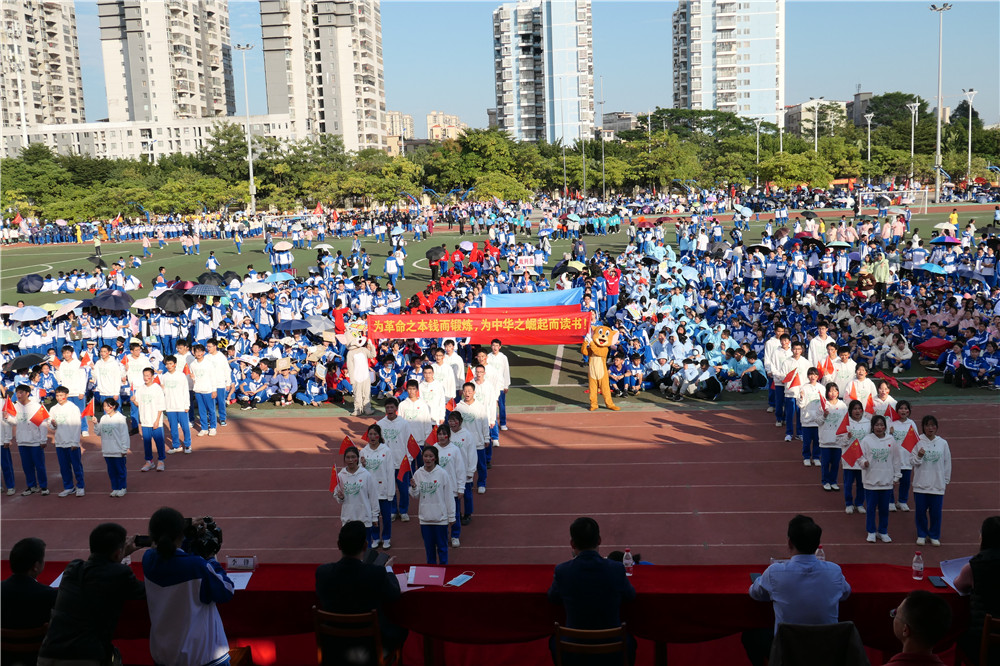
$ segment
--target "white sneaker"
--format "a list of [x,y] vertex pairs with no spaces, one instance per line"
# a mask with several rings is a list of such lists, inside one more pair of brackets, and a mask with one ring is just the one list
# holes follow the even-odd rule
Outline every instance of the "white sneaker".
[[501,431],[508,431],[508,426],[504,425],[503,425],[499,427]]
[[66,497],[74,494],[75,492],[75,488],[70,488],[72,489],[66,489],[58,493],[58,497]]
[[160,472],[165,471],[165,465],[163,461],[158,461],[156,465],[156,471]]
[[910,508],[907,503],[903,502],[905,503],[898,503],[898,507],[901,511],[906,512],[910,511]]
[[916,540],[916,544],[922,546],[926,544],[926,539],[923,537],[918,537]]
[[76,497],[81,497],[85,496],[85,489],[83,488],[77,488],[75,492]]
[[407,513],[401,513],[400,516],[400,521],[403,522],[409,522],[410,519]]
[[460,547],[460,540],[457,538],[452,538],[450,544],[451,542],[451,547],[456,548]]
[[930,543],[934,546],[941,546],[941,541],[937,539],[930,539]]
[[492,439],[492,445],[495,446],[499,446],[500,444],[498,439]]
[[828,483],[824,483],[823,485],[823,489],[826,491],[831,491],[832,489],[831,485]]
[[783,425],[784,425],[782,421],[778,420],[776,420],[775,425],[775,427],[779,427]]
[[896,507],[895,503],[889,503],[888,507],[888,511],[890,512],[894,512],[897,510]]
[[892,540],[890,536],[886,533],[882,534],[879,534],[879,539],[884,543],[888,543],[892,542]]
[[192,452],[192,448],[190,447],[185,447],[184,449],[184,453],[187,454],[191,454]]
[[477,490],[477,493],[480,494],[484,494],[486,491],[486,487],[484,486],[479,486]]
[[792,441],[792,437],[793,436],[785,434],[784,441],[788,442]]
[[812,465],[815,466],[821,466],[821,461],[818,459],[812,459]]
[[870,543],[875,543],[877,539],[877,537],[876,533],[868,533],[867,536],[866,541]]
[[845,508],[845,513],[849,515],[854,513],[854,506],[852,505],[847,505]]
[[387,550],[391,548],[391,544],[390,540],[386,540],[382,541],[382,546],[383,550]]
[[142,468],[139,470],[142,472],[147,472],[153,470],[155,467],[153,462],[151,461],[146,461]]
[[211,436],[216,436],[217,432],[215,428],[210,428],[208,432],[208,435]]
[[767,413],[772,413],[775,411],[773,406],[768,406],[766,410]]
[[834,483],[831,485],[832,490],[836,491],[840,490],[840,486],[838,484]]
[[109,495],[111,497],[117,497],[119,496],[118,492],[120,491],[116,490],[112,490]]
[[118,491],[118,496],[121,497],[125,496],[128,490],[123,488]]
[[204,429],[200,431],[199,430],[198,435],[199,437],[203,437],[208,435],[209,434],[207,430]]
[[862,505],[860,505],[856,507],[858,513],[861,514],[866,514],[866,508]]
[[[803,465],[807,467],[811,466],[811,460],[809,459],[803,459]],[[789,439],[786,435],[786,440]]]
[[182,451],[181,447],[177,446],[179,447],[172,447],[168,449],[166,453],[169,455],[179,453]]
[[16,489],[14,488],[9,488],[5,491],[7,496],[12,496],[16,494]]

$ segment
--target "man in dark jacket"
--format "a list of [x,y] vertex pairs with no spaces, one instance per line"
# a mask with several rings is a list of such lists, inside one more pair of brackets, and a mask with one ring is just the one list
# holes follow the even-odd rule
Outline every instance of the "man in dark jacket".
[[[2,607],[2,618],[0,624],[3,628],[20,630],[38,628],[48,623],[57,593],[55,589],[40,583],[36,580],[45,565],[45,543],[41,539],[29,537],[18,541],[11,550],[9,559],[12,575],[0,584],[0,607]],[[35,664],[37,657],[35,653],[4,653],[0,657],[4,665]]]
[[[553,582],[548,593],[549,600],[556,604],[564,604],[566,611],[566,627],[575,629],[592,630],[613,628],[621,625],[620,609],[622,602],[634,600],[636,594],[621,563],[605,559],[597,551],[601,541],[598,522],[588,516],[575,519],[570,528],[570,544],[575,558],[556,566]],[[607,661],[587,661],[588,664],[620,662],[620,656],[610,654]],[[629,637],[630,663],[635,663],[635,641]]]
[[[361,521],[350,521],[343,526],[338,537],[338,547],[343,557],[337,562],[320,565],[316,571],[316,592],[319,599],[319,607],[324,611],[343,614],[356,614],[378,610],[384,652],[402,646],[408,631],[393,624],[383,617],[382,608],[385,603],[398,599],[401,594],[398,580],[389,568],[363,562],[367,546],[367,529]],[[357,645],[338,642],[324,643],[323,654],[324,664],[345,663],[341,656],[345,650],[356,649]]]
[[105,666],[121,662],[111,642],[125,601],[145,598],[144,586],[135,576],[130,567],[121,563],[122,559],[137,550],[133,538],[127,536],[125,528],[115,523],[101,523],[90,534],[90,557],[87,561],[76,559],[67,566],[60,584],[49,629],[39,653],[38,666],[60,666],[66,662],[94,664]]

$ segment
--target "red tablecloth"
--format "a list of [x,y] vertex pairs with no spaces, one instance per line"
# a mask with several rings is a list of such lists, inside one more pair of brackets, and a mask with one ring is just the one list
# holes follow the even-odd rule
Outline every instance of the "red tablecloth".
[[[476,571],[473,579],[460,588],[426,588],[409,592],[386,610],[391,618],[412,631],[442,641],[479,644],[517,643],[543,638],[551,633],[553,622],[563,620],[562,609],[548,603],[546,595],[553,573],[553,565],[481,565],[448,567],[448,579],[467,570]],[[638,593],[637,600],[623,608],[623,618],[638,637],[669,643],[693,643],[719,638],[752,628],[767,627],[774,623],[771,605],[749,599],[750,573],[762,571],[762,566],[738,565],[730,566],[637,566],[632,581]],[[246,590],[237,592],[233,601],[219,607],[230,640],[309,633],[312,629],[311,607],[316,603],[314,588],[315,565],[263,564],[254,574]],[[949,588],[935,589],[926,581],[913,581],[908,567],[868,564],[843,566],[844,574],[852,586],[852,596],[841,605],[840,619],[855,621],[866,646],[891,651],[898,649],[888,614],[911,589],[928,589],[942,594],[954,609],[956,632],[967,623],[968,604]],[[149,623],[144,603],[129,604],[121,619],[117,636],[124,639],[148,637]],[[51,583],[66,563],[49,563],[39,580]],[[9,576],[8,562],[3,562],[0,572]],[[141,578],[141,565],[132,565]]]

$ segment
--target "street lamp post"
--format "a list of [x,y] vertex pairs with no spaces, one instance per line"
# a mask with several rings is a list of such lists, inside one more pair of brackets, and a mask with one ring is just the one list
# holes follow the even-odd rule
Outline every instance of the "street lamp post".
[[874,113],[868,113],[864,115],[864,117],[867,123],[867,157],[869,172],[869,184],[871,181],[871,122],[874,116]]
[[236,44],[232,47],[241,52],[243,68],[245,103],[246,133],[248,156],[250,205],[248,212],[252,216],[256,211],[256,192],[253,168],[252,135],[250,120],[246,60],[246,53],[253,48],[253,44]]
[[943,14],[952,8],[952,4],[944,3],[940,6],[931,5],[930,9],[939,15],[939,52],[937,85],[936,136],[935,161],[935,203],[940,203],[941,195],[941,144],[943,105],[942,84],[943,44]]
[[814,152],[818,152],[818,137],[819,117],[820,107],[826,96],[817,97],[810,97],[810,100],[817,100],[817,103],[814,108]]
[[605,101],[603,93],[603,76],[600,77],[601,87],[601,99],[600,103],[602,119],[601,132],[601,147],[602,169],[602,204],[606,204],[606,182],[605,159],[605,129],[603,126],[604,109]]
[[963,89],[963,93],[968,102],[969,112],[968,143],[967,180],[966,178],[967,188],[971,184],[972,180],[971,171],[972,143],[972,122],[973,118],[972,113],[973,110],[972,105],[974,96],[978,91],[971,88],[967,90]]
[[911,188],[914,174],[914,147],[915,127],[919,110],[919,104],[915,102],[906,105],[911,113],[911,166],[909,178]]
[[755,187],[759,188],[759,175],[760,153],[760,126],[764,119],[758,118],[754,118],[753,120],[756,130],[756,164],[757,166],[755,176]]

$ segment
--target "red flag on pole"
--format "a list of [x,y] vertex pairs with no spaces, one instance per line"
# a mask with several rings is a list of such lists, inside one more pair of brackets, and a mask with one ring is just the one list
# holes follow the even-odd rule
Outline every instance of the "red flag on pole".
[[338,471],[335,464],[332,467],[330,483],[329,490],[331,493],[335,491],[338,485],[339,481],[338,475]]
[[471,382],[474,380],[474,375],[471,365],[467,370],[466,377],[465,379],[466,383]]
[[91,417],[95,415],[95,402],[93,398],[92,398],[85,407],[81,414],[82,417]]
[[901,420],[897,411],[890,405],[889,405],[885,413],[886,417],[891,419],[891,421],[897,421]]
[[790,388],[795,388],[801,386],[800,376],[798,372],[795,372],[795,374],[791,381],[791,383],[787,386]]
[[314,215],[320,215],[324,213],[323,209],[322,204],[318,202],[313,212]]
[[80,356],[80,362],[82,366],[88,365],[93,361],[87,352],[83,352]]
[[367,443],[369,442],[368,430],[366,428],[366,430],[363,435],[362,434],[361,440]]
[[851,401],[856,400],[858,399],[857,395],[856,386],[852,383],[849,393],[849,397]]
[[797,370],[794,369],[786,375],[782,381],[785,385],[790,385],[790,383],[794,381],[794,379],[797,374]]
[[902,447],[909,452],[912,452],[918,443],[919,439],[913,427],[911,426],[901,443]]
[[400,469],[397,475],[397,479],[401,482],[403,482],[406,474],[410,472],[411,470],[410,462],[408,457],[404,456],[404,457],[400,465]]
[[10,397],[8,396],[5,401],[3,408],[4,414],[8,415],[12,418],[16,417],[17,413],[16,408]]
[[428,445],[433,445],[438,444],[437,429],[439,428],[435,425],[433,425],[432,430],[428,437],[426,438],[425,443]]
[[843,420],[838,428],[836,432],[837,435],[848,434],[849,415],[845,415]]
[[870,414],[874,414],[875,412],[874,404],[872,395],[869,393],[865,407],[865,411]]
[[456,406],[456,402],[455,399],[450,399],[446,405],[446,410],[450,412],[455,410]]
[[859,441],[855,439],[847,449],[843,453],[842,458],[848,465],[853,467],[863,454]]
[[410,456],[417,458],[420,454],[420,448],[414,437],[410,435],[407,442],[407,451]]
[[349,437],[350,436],[345,436],[342,442],[340,447],[339,452],[342,456],[349,448],[355,446]]
[[49,414],[43,405],[40,405],[38,409],[35,413],[30,419],[30,422],[36,426],[40,426],[48,417],[49,419]]

